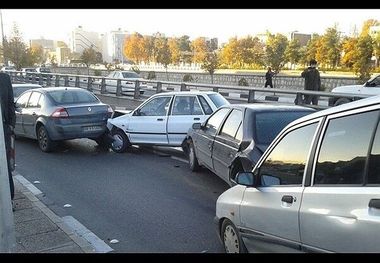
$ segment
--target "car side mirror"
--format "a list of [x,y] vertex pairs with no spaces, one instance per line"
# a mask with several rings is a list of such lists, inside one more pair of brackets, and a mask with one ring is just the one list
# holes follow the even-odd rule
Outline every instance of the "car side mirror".
[[240,185],[251,186],[255,186],[255,177],[254,173],[250,172],[240,172],[236,175],[235,180],[231,180]]
[[202,129],[202,124],[200,123],[193,123],[192,128],[192,129],[197,130],[198,129]]

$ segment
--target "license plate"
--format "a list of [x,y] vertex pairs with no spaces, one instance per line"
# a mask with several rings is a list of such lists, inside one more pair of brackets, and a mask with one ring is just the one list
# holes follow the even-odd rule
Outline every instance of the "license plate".
[[86,126],[88,127],[83,127],[83,131],[86,132],[88,132],[99,131],[103,129],[99,126]]

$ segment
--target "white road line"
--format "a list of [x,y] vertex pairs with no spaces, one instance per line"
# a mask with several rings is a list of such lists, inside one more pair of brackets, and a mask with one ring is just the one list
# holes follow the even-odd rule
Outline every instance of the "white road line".
[[114,250],[92,232],[88,229],[72,216],[64,216],[66,217],[62,217],[63,222],[69,227],[79,236],[83,238],[93,246],[95,250],[95,252],[102,253],[106,253]]

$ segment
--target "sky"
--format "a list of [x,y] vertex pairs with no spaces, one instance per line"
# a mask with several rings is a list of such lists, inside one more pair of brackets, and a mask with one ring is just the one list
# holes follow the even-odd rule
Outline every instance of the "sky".
[[138,32],[144,35],[160,32],[169,37],[178,37],[184,35],[189,35],[191,40],[201,36],[219,39],[219,43],[227,42],[229,38],[236,36],[240,37],[264,33],[268,30],[272,33],[280,33],[287,34],[293,31],[297,31],[301,33],[314,33],[323,34],[328,27],[338,24],[338,30],[348,35],[355,26],[360,30],[364,21],[368,19],[376,19],[380,21],[380,9],[116,9],[2,9],[4,32],[8,37],[15,21],[18,25],[25,41],[42,37],[46,39],[62,40],[68,42],[70,33],[75,27],[82,26],[84,31],[92,31],[103,33],[121,28],[131,33]]

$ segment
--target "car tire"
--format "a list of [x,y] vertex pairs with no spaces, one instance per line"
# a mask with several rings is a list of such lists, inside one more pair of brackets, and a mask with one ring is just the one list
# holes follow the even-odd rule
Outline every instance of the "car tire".
[[192,140],[190,140],[188,148],[188,154],[189,164],[190,170],[194,172],[198,170],[199,170],[199,165],[195,152],[195,148]]
[[44,152],[51,152],[54,146],[54,142],[51,140],[49,135],[46,129],[42,124],[38,129],[37,134],[37,138],[39,146],[40,149]]
[[94,139],[96,143],[97,143],[100,148],[106,149],[110,148],[111,143],[112,143],[110,138],[108,138],[108,134],[103,134],[103,135],[99,137]]
[[338,106],[343,104],[351,102],[351,100],[347,98],[340,98],[335,102],[334,106]]
[[221,237],[224,248],[226,253],[247,253],[247,250],[235,226],[229,219],[225,219],[222,224],[221,231]]
[[130,145],[129,139],[128,138],[126,134],[122,130],[118,129],[112,133],[113,141],[111,144],[111,148],[114,152],[121,153],[125,152]]

